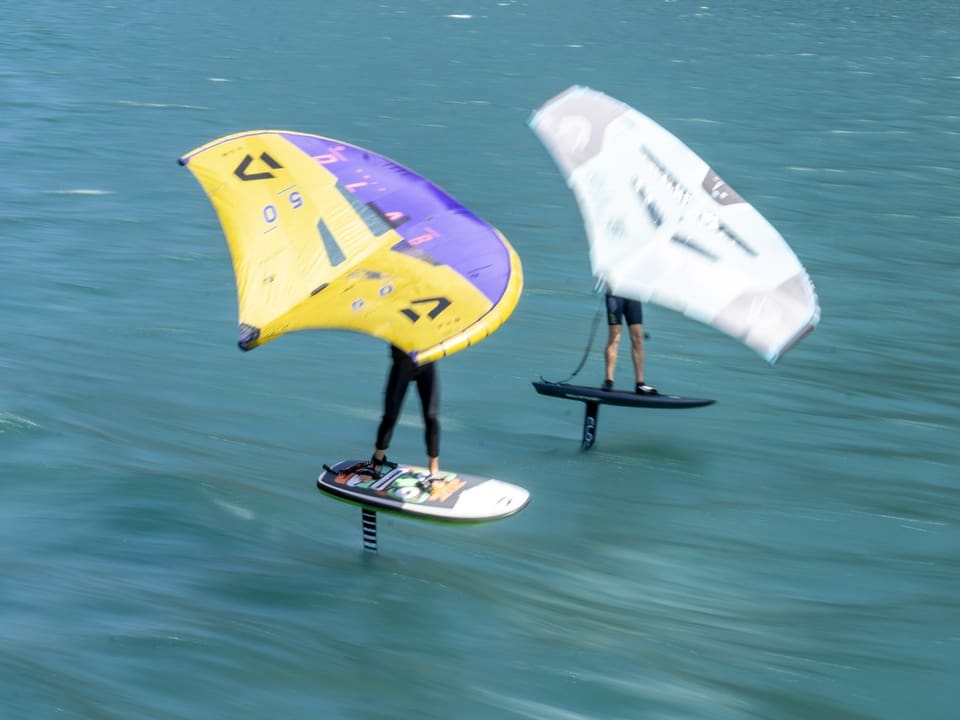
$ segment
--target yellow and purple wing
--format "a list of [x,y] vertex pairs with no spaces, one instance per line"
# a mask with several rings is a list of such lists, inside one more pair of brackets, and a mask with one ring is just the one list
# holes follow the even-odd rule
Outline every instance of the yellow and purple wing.
[[240,133],[215,140],[184,155],[179,161],[196,176],[216,210],[230,250],[237,282],[241,349],[249,350],[291,331],[324,328],[357,331],[375,336],[406,350],[417,363],[431,362],[480,341],[504,323],[517,305],[523,287],[520,258],[500,232],[427,179],[381,155],[338,140],[296,132],[264,130]]

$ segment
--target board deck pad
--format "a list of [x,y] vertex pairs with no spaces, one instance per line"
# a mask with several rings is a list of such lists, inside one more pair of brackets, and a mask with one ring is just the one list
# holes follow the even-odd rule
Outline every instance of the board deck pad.
[[423,519],[465,523],[470,522],[483,522],[505,518],[520,511],[528,504],[530,495],[525,488],[495,479],[451,472],[440,472],[441,482],[434,482],[432,492],[420,488],[417,481],[430,475],[426,468],[400,464],[392,469],[385,466],[381,476],[377,477],[371,471],[369,464],[356,460],[344,460],[332,466],[317,478],[317,486],[320,491],[341,500],[379,511],[394,512]]
[[614,389],[607,391],[600,388],[545,381],[534,381],[533,385],[538,393],[543,395],[611,405],[654,408],[675,409],[703,407],[715,403],[713,399],[687,397],[668,394],[649,395],[636,393],[632,391]]

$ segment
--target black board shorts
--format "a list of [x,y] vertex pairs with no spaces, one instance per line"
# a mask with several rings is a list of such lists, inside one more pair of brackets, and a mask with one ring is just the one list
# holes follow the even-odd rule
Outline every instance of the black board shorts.
[[620,325],[625,318],[628,325],[642,325],[643,321],[643,314],[641,302],[616,296],[606,293],[607,321],[610,326]]

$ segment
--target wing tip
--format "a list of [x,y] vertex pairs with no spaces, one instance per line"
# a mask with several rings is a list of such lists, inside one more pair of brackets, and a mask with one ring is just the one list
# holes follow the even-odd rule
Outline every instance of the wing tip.
[[260,336],[261,332],[259,328],[245,324],[241,324],[239,338],[237,343],[240,350],[247,352],[255,348],[260,345]]
[[809,322],[784,344],[769,354],[766,359],[770,366],[774,366],[789,351],[814,330],[817,324],[816,319]]

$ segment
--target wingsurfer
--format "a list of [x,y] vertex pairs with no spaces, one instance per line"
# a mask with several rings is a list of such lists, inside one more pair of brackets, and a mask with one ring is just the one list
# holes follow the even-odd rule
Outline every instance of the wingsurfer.
[[392,361],[384,392],[384,411],[376,436],[375,450],[370,461],[374,471],[379,473],[383,466],[389,464],[386,453],[410,383],[415,381],[420,399],[424,425],[424,435],[428,459],[428,476],[417,482],[427,493],[432,489],[433,481],[439,479],[439,382],[434,362],[417,365],[408,353],[391,344],[390,349]]
[[641,302],[614,295],[607,290],[605,296],[608,326],[608,338],[605,350],[605,377],[601,389],[608,391],[613,389],[616,363],[622,328],[622,321],[626,320],[632,347],[632,359],[636,378],[635,393],[643,395],[655,395],[659,394],[655,388],[645,383],[644,376],[643,315]]

